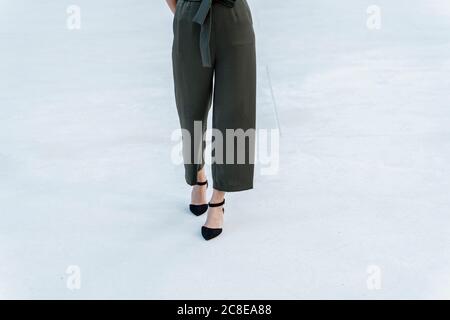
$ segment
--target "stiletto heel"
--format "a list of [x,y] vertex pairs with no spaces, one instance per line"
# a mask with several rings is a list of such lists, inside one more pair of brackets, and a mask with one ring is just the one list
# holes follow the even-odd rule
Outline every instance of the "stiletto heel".
[[[190,204],[189,209],[190,207],[190,210],[194,215],[199,216],[205,213],[208,209],[208,204],[204,204],[198,205]],[[206,182],[197,182],[197,185],[202,186],[206,185],[208,188],[208,181],[204,181]]]
[[[209,228],[205,226],[202,226],[202,230],[201,230],[203,238],[206,240],[210,240],[217,237],[218,236],[222,233],[223,229],[224,228]],[[225,204],[225,200],[224,200],[220,203],[215,203],[217,204],[210,203],[208,204],[210,208],[211,207],[219,207],[224,205]],[[224,208],[222,208],[222,211],[224,215]]]

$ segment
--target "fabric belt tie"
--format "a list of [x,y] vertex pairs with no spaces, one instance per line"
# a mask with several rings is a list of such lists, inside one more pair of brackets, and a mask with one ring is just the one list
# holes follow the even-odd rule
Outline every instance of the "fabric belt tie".
[[212,0],[201,0],[200,6],[196,14],[193,19],[193,21],[201,26],[200,37],[200,49],[203,67],[212,67],[210,47],[210,42],[212,27],[212,16],[210,12],[212,8]]
[[[200,37],[200,50],[202,62],[203,67],[212,67],[211,54],[210,47],[210,43],[212,28],[212,15],[211,13],[213,0],[190,0],[194,2],[201,2],[201,3],[197,12],[193,19],[193,22],[198,24],[201,26]],[[233,7],[236,0],[215,0],[213,1],[224,5],[228,7]]]

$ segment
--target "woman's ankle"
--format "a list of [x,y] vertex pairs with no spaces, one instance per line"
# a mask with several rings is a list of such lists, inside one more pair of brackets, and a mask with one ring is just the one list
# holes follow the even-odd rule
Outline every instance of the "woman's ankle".
[[201,170],[197,172],[197,182],[205,182],[207,180],[206,173],[204,168],[201,169]]
[[214,189],[211,198],[211,203],[219,203],[223,201],[225,197],[225,192]]

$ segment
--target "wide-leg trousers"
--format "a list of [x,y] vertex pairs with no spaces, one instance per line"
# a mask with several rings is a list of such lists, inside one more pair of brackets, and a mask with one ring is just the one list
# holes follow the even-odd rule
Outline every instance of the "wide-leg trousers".
[[[176,104],[183,135],[183,153],[186,182],[190,185],[197,184],[197,172],[203,168],[205,143],[204,137],[209,109],[213,105],[212,124],[213,128],[212,165],[213,185],[215,189],[227,192],[240,191],[253,188],[255,148],[256,78],[255,38],[251,13],[246,0],[236,0],[234,7],[229,7],[213,1],[204,19],[197,20],[203,0],[178,0],[173,24],[174,34],[172,53]],[[244,140],[240,140],[239,134],[244,136]],[[215,134],[221,134],[220,140]]]

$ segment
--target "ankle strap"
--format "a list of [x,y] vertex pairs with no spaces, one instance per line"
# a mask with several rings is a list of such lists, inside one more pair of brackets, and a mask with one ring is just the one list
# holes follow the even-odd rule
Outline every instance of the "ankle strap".
[[200,186],[207,185],[208,183],[207,179],[206,181],[202,182],[197,182],[196,184]]
[[225,198],[222,202],[218,203],[211,203],[210,201],[209,206],[210,207],[219,207],[224,205],[225,203]]

